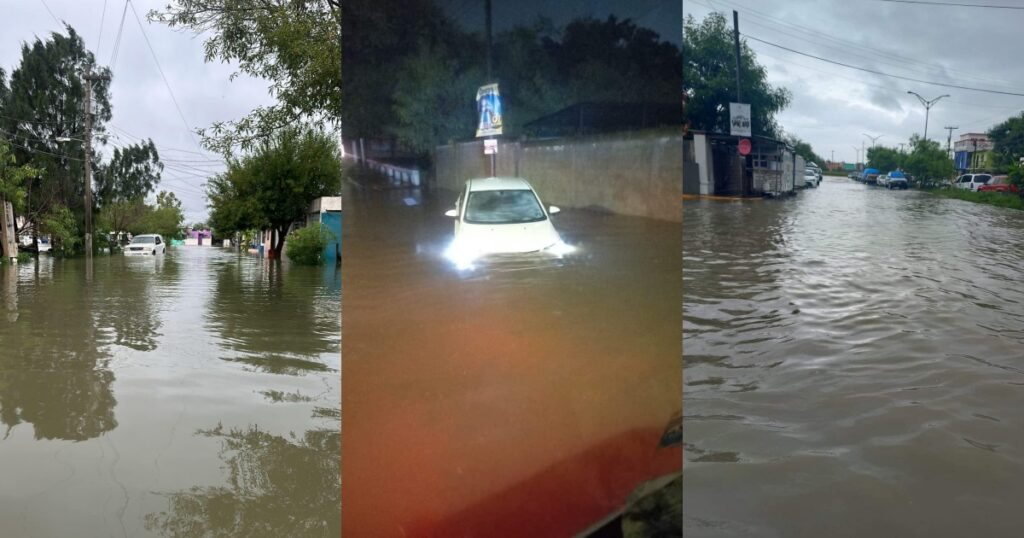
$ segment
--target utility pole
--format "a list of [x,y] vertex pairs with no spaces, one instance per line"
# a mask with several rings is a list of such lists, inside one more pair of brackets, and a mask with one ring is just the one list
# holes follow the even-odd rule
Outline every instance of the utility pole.
[[737,104],[742,102],[740,67],[740,48],[738,22],[738,12],[733,10],[734,36],[735,73],[736,79],[736,94]]
[[944,126],[944,129],[948,130],[949,132],[947,140],[947,153],[952,159],[951,141],[952,131],[958,129],[958,126]]
[[109,81],[111,76],[94,74],[90,65],[83,77],[85,81],[85,107],[84,172],[85,232],[85,250],[87,260],[91,260],[93,255],[92,246],[92,235],[93,231],[92,214],[92,180],[91,157],[92,123],[92,85],[95,80]]

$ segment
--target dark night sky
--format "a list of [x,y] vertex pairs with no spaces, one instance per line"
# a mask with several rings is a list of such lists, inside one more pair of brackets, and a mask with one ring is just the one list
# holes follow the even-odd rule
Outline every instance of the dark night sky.
[[[540,15],[549,18],[559,27],[574,19],[586,15],[605,20],[610,14],[622,19],[629,18],[640,26],[652,29],[664,39],[677,45],[681,45],[681,33],[682,9],[681,0],[520,0],[510,1],[492,0],[492,16],[495,33],[519,24],[530,24]],[[469,30],[484,32],[484,0],[437,0],[447,13]]]

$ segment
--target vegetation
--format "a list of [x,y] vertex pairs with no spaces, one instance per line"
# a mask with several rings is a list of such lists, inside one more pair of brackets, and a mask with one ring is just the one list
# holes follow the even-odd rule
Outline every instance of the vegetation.
[[26,184],[40,175],[41,171],[26,164],[18,165],[16,157],[10,150],[10,146],[4,139],[0,138],[0,199],[11,203],[15,213],[23,211],[26,201]]
[[951,178],[954,172],[953,163],[946,152],[937,141],[924,139],[915,133],[910,139],[910,152],[902,152],[894,148],[883,146],[876,146],[868,149],[867,153],[868,167],[875,168],[885,173],[895,170],[902,170],[914,177],[918,183],[930,180]]
[[991,205],[1001,207],[1024,210],[1024,199],[1018,196],[996,192],[976,192],[960,189],[936,189],[928,191],[946,198],[950,198]]
[[823,174],[826,162],[824,158],[814,152],[810,144],[806,142],[794,135],[786,135],[784,138],[786,142],[793,146],[796,154],[802,157],[805,161],[807,163],[813,162],[823,169]]
[[[686,104],[684,111],[684,121],[691,129],[721,132],[729,132],[729,102],[736,102],[734,44],[731,30],[724,16],[719,13],[711,13],[699,25],[692,16],[687,16],[684,25],[683,56],[684,60],[683,87]],[[774,116],[790,104],[791,93],[783,88],[772,87],[767,81],[767,71],[758,62],[752,49],[741,39],[740,68],[743,102],[751,104],[753,134],[777,137],[783,133]]]
[[228,171],[211,179],[207,185],[211,211],[209,222],[217,236],[227,236],[253,229],[276,230],[277,240],[272,247],[271,257],[280,257],[286,235],[294,222],[303,220],[312,201],[319,197],[337,194],[341,188],[341,161],[335,140],[321,132],[296,128],[280,130],[272,139],[263,141],[254,149],[238,159],[230,159]]
[[61,257],[67,257],[80,254],[84,241],[74,215],[70,209],[62,205],[56,205],[41,219],[40,228],[42,233],[50,235],[52,240],[51,247],[51,254]]
[[329,244],[337,240],[336,235],[328,228],[319,222],[299,229],[289,233],[286,245],[286,255],[294,262],[300,265],[320,265],[326,261],[322,255]]
[[1024,156],[1024,111],[1018,115],[1007,119],[989,130],[988,134],[994,145],[993,152],[996,167],[1001,171],[1007,171],[1011,166],[1019,163],[1019,158]]

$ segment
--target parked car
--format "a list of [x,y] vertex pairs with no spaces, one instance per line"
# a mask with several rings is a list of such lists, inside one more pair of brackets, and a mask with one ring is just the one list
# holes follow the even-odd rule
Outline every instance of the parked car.
[[988,183],[992,178],[992,174],[978,173],[973,174],[964,174],[958,177],[954,184],[956,188],[966,190],[977,191],[979,187]]
[[124,249],[124,255],[128,256],[161,255],[165,253],[166,249],[166,244],[160,234],[144,234],[135,236],[129,244]]
[[560,209],[555,206],[543,207],[539,197],[527,180],[520,178],[482,178],[467,181],[453,208],[445,215],[455,219],[453,240],[445,255],[461,269],[471,268],[474,261],[492,254],[514,254],[536,252],[548,253],[560,257],[574,249],[565,244],[551,222],[550,216],[559,213]]
[[884,185],[880,179],[878,184],[886,187],[888,189],[907,189],[909,186],[908,178],[902,172],[897,170],[885,175],[885,181]]
[[804,182],[805,186],[812,187],[817,187],[819,183],[818,175],[814,170],[810,169],[806,169],[804,172]]
[[1011,183],[1008,175],[997,175],[984,185],[980,185],[977,189],[978,192],[997,192],[1019,194],[1018,186]]
[[860,181],[870,184],[875,184],[880,173],[879,169],[870,168],[866,168],[861,174]]
[[876,184],[879,186],[886,186],[888,181],[888,174],[882,174],[876,177]]
[[816,163],[812,162],[806,165],[806,168],[814,171],[816,175],[816,178],[818,185],[822,179],[822,172],[820,167]]

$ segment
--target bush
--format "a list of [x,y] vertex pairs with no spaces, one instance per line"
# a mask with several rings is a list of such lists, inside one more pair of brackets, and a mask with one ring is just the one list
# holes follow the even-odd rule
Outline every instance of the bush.
[[337,238],[333,232],[321,223],[317,223],[294,231],[288,235],[285,246],[285,254],[295,263],[301,265],[318,265],[324,263],[323,253],[329,243],[334,242]]
[[[25,252],[19,252],[16,257],[18,263],[26,263],[32,260],[33,256],[29,253]],[[6,256],[0,256],[0,264],[11,264],[10,259]]]
[[64,206],[57,204],[42,220],[42,231],[52,237],[52,254],[62,257],[68,257],[79,253],[84,239],[80,236],[76,219],[71,210]]

